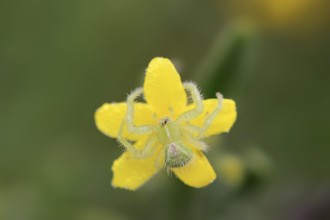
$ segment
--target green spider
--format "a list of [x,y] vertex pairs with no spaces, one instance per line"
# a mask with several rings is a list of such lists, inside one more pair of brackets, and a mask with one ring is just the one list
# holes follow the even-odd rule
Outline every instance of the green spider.
[[[159,153],[159,156],[164,154],[164,166],[168,171],[172,168],[184,167],[194,156],[192,149],[185,145],[183,142],[190,143],[197,148],[203,151],[207,151],[208,147],[203,141],[204,133],[221,110],[223,97],[220,93],[216,93],[218,103],[214,110],[207,116],[202,128],[195,126],[188,122],[202,114],[204,109],[202,96],[199,90],[195,84],[191,82],[182,83],[186,91],[191,95],[192,101],[195,106],[194,108],[180,115],[175,120],[172,116],[167,116],[160,119],[158,124],[154,125],[149,125],[135,126],[133,122],[135,100],[143,94],[143,88],[138,88],[129,95],[127,99],[127,110],[126,115],[120,126],[117,139],[127,150],[131,152],[132,156],[138,159],[143,159],[149,157],[155,153],[155,145],[159,143],[162,145],[162,149]],[[147,134],[149,137],[144,149],[138,149],[131,143],[123,137],[123,131],[125,124],[128,131],[133,134]]]

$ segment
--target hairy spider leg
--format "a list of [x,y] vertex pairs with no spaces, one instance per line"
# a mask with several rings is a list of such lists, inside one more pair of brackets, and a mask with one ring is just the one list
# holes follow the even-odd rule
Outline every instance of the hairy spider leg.
[[189,135],[190,133],[189,137],[195,137],[196,139],[197,135],[198,137],[201,129],[201,128],[188,122],[186,122],[185,126],[182,126],[182,128],[188,132]]
[[199,127],[195,125],[188,123],[186,124],[185,129],[191,133],[193,134],[197,134],[197,139],[202,139],[206,131],[209,127],[212,122],[221,110],[222,109],[222,105],[223,97],[221,93],[217,92],[216,95],[216,96],[218,100],[218,104],[212,112],[207,117],[202,127]]
[[122,136],[123,132],[123,129],[126,121],[124,119],[120,126],[117,138],[121,145],[122,144],[126,149],[126,150],[130,151],[135,158],[142,159],[146,158],[152,155],[155,149],[155,147],[154,147],[157,142],[157,139],[153,136],[152,136],[148,139],[146,144],[144,148],[142,149],[138,149],[132,144],[128,141]]
[[205,152],[206,151],[210,148],[209,147],[205,142],[199,140],[198,137],[194,136],[191,132],[190,127],[185,126],[187,127],[184,128],[189,132],[185,134],[187,135],[186,140],[186,141],[190,143],[190,144],[196,148]]
[[139,134],[145,134],[150,133],[152,132],[154,127],[150,125],[136,126],[134,124],[134,102],[139,96],[143,94],[143,89],[141,88],[136,88],[127,98],[127,109],[126,120],[127,128],[130,133]]
[[201,128],[195,125],[187,123],[186,125],[182,127],[186,132],[185,131],[185,135],[184,140],[189,143],[196,148],[203,151],[207,151],[209,148],[209,147],[205,142],[201,141],[200,142],[199,134],[201,130]]
[[195,103],[195,108],[191,110],[184,113],[177,118],[177,121],[187,121],[197,117],[198,116],[203,112],[204,108],[203,104],[202,97],[197,87],[194,83],[190,82],[186,82],[188,83],[183,83],[184,88],[189,92],[193,100],[194,105]]
[[210,125],[214,120],[220,111],[221,111],[222,107],[223,95],[217,91],[216,96],[218,100],[218,104],[214,110],[211,114],[209,114],[204,123],[199,135],[200,137],[204,136],[204,135],[206,131],[209,127]]
[[143,159],[147,158],[153,155],[155,151],[157,148],[157,138],[154,136],[150,136],[144,148],[139,151],[138,155],[134,155],[136,158]]
[[158,153],[154,164],[154,166],[158,169],[162,168],[161,167],[165,168],[164,164],[165,165],[164,155],[165,151],[165,149],[163,145],[161,149]]

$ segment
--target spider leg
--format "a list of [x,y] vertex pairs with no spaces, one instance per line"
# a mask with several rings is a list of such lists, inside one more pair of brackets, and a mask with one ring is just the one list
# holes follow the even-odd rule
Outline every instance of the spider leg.
[[195,137],[199,136],[200,132],[201,132],[201,128],[188,122],[182,127],[182,128],[190,133],[187,134],[191,134],[189,135]]
[[183,84],[184,88],[190,93],[193,100],[194,105],[195,103],[195,108],[191,110],[184,113],[178,117],[177,121],[187,121],[197,117],[199,115],[203,112],[204,108],[203,104],[202,97],[197,87],[194,83],[190,82]]
[[209,148],[209,147],[205,142],[199,141],[195,141],[193,144],[195,145],[193,146],[200,150],[206,152]]
[[133,145],[123,137],[123,131],[124,125],[126,121],[127,120],[123,120],[120,126],[117,137],[118,140],[126,149],[134,154],[138,154],[138,149],[135,148],[134,145]]
[[147,125],[139,126],[135,126],[133,122],[134,120],[134,103],[135,99],[139,97],[142,93],[143,95],[143,90],[142,88],[138,88],[135,90],[128,96],[127,101],[127,107],[126,122],[128,131],[132,133],[139,134],[145,134],[149,133],[153,131],[153,126]]
[[[187,140],[186,138],[187,142],[188,142],[196,148],[203,151],[207,151],[209,148],[209,147],[205,142],[201,141],[200,142],[198,135],[197,137],[195,136],[190,132],[191,133],[187,133]],[[196,127],[196,130],[197,128],[200,132],[200,128]]]
[[199,137],[203,137],[206,131],[209,127],[212,122],[221,110],[222,108],[222,103],[223,97],[221,93],[217,92],[216,95],[218,100],[218,104],[217,105],[211,114],[208,115],[203,125],[203,126],[200,131]]
[[153,137],[151,138],[149,138],[147,142],[145,147],[141,150],[140,151],[139,155],[137,155],[137,158],[142,159],[149,157],[155,152],[156,148],[157,139]]
[[[155,161],[154,166],[158,169],[162,168],[160,167],[165,167],[164,153],[165,151],[163,147],[158,153],[157,157]],[[162,157],[163,155],[163,159]]]
[[203,138],[204,135],[206,131],[209,127],[212,122],[221,110],[222,108],[222,101],[223,97],[220,93],[216,93],[216,95],[218,100],[218,104],[212,112],[206,118],[204,123],[202,127],[197,126],[189,123],[186,123],[184,127],[191,135],[191,136],[196,137],[199,141],[199,139]]
[[156,139],[154,138],[149,138],[147,142],[145,147],[142,149],[141,150],[136,148],[136,147],[122,136],[123,132],[123,129],[125,124],[125,120],[121,123],[117,138],[120,143],[121,144],[129,151],[130,151],[135,158],[142,159],[149,157],[154,152],[155,148],[152,147],[156,144]]

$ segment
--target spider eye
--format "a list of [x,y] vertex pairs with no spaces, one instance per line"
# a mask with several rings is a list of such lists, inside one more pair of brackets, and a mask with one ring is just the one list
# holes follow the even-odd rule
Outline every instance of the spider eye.
[[169,121],[168,117],[167,119],[166,117],[161,123],[162,126],[165,126]]

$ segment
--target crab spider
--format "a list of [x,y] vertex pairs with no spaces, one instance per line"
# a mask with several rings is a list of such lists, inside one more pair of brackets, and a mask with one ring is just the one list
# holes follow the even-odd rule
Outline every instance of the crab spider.
[[[218,103],[214,110],[208,115],[202,127],[200,127],[190,124],[189,121],[199,116],[203,112],[204,108],[201,94],[194,83],[189,82],[183,84],[185,89],[191,96],[194,108],[180,115],[174,120],[171,116],[167,116],[160,119],[158,124],[152,125],[135,126],[133,122],[134,106],[135,101],[139,96],[143,94],[143,89],[139,88],[133,91],[127,98],[127,111],[125,119],[121,123],[118,134],[118,140],[126,149],[132,153],[132,156],[137,158],[142,159],[152,155],[154,153],[156,144],[162,144],[162,149],[159,154],[164,153],[165,159],[165,167],[170,168],[182,167],[190,161],[193,157],[193,152],[191,148],[182,143],[183,138],[195,147],[203,151],[207,150],[207,145],[203,142],[199,140],[203,138],[205,132],[222,108],[222,101],[223,97],[220,93],[216,93]],[[147,143],[143,149],[138,149],[123,137],[123,131],[125,124],[128,131],[135,134],[149,134]]]

